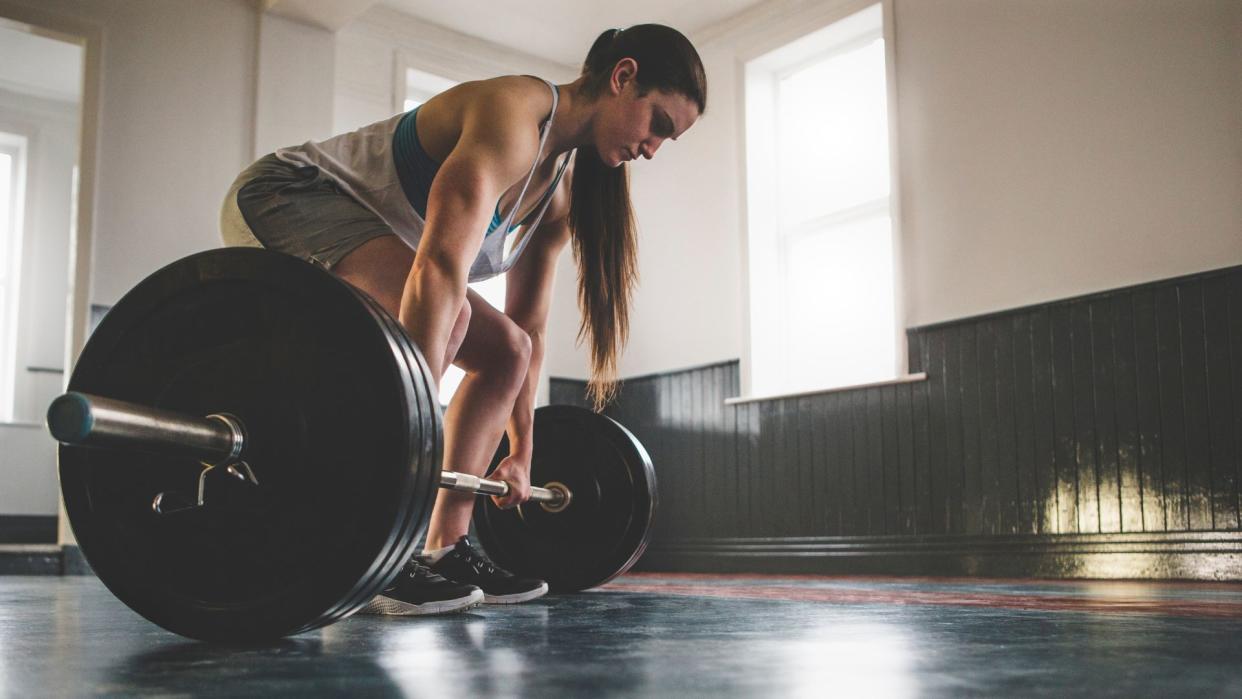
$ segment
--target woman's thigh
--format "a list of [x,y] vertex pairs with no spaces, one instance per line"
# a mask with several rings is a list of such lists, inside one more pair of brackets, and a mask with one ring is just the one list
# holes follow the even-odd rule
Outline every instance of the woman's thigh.
[[518,371],[524,373],[530,356],[530,336],[501,311],[495,308],[473,289],[467,289],[467,300],[470,306],[469,324],[462,342],[452,363],[468,372],[495,370]]
[[392,233],[368,240],[350,251],[330,269],[334,274],[367,293],[378,302],[395,318],[399,318],[401,297],[414,260],[414,252]]

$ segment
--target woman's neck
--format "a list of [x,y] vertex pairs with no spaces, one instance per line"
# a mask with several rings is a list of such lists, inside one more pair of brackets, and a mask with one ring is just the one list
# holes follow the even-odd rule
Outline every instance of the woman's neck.
[[582,93],[583,77],[564,85],[558,85],[559,99],[551,130],[548,136],[548,147],[553,153],[558,155],[592,142],[591,135],[595,109],[595,101],[587,98]]

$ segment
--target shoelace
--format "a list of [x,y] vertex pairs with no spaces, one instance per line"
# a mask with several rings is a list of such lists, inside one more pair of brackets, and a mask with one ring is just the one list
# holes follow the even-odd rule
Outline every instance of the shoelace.
[[499,568],[483,553],[475,550],[471,545],[467,544],[463,547],[465,550],[465,554],[458,550],[453,551],[468,564],[473,566],[477,563],[481,567],[486,568],[488,575],[495,575],[498,571],[503,575],[508,575],[508,571]]
[[407,564],[409,568],[407,575],[412,579],[418,579],[420,576],[430,582],[435,582],[437,578],[443,577],[433,571],[427,566],[417,560],[411,559]]

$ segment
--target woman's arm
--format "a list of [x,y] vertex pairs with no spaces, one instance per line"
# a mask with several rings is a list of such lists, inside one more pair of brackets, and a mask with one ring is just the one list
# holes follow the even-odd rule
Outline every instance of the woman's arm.
[[538,151],[538,114],[519,94],[500,90],[481,95],[465,108],[460,138],[439,169],[429,194],[426,225],[402,293],[399,321],[421,351],[438,386],[444,369],[443,363],[452,327],[465,301],[469,269],[477,255],[497,201],[508,186],[525,176]]
[[[533,447],[533,410],[544,356],[547,319],[551,304],[557,260],[570,239],[570,231],[567,218],[563,213],[555,220],[541,225],[531,233],[534,237],[507,276],[505,312],[516,324],[528,333],[531,339],[531,353],[526,378],[515,401],[507,427],[511,455],[525,470],[525,477],[519,480],[529,486],[529,470]],[[496,501],[502,507],[515,506],[530,495],[527,487],[521,492]]]

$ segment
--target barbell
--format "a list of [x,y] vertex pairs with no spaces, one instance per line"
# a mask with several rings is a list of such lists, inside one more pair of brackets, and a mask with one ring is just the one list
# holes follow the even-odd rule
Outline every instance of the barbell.
[[[299,633],[335,622],[358,610],[390,583],[410,557],[427,523],[437,488],[492,495],[507,494],[507,483],[442,469],[442,417],[426,363],[399,323],[370,297],[321,268],[281,253],[251,248],[230,248],[191,255],[150,275],[122,298],[95,328],[71,375],[67,392],[48,407],[48,428],[58,441],[61,488],[68,517],[83,555],[103,584],[136,612],[170,631],[203,640],[252,641]],[[610,418],[574,406],[546,406],[535,411],[532,468],[532,499],[517,508],[500,511],[488,497],[475,502],[474,529],[485,551],[502,567],[547,581],[552,591],[575,591],[597,586],[631,568],[646,547],[656,504],[655,474],[645,449],[627,429]],[[509,452],[503,439],[491,468]]]

